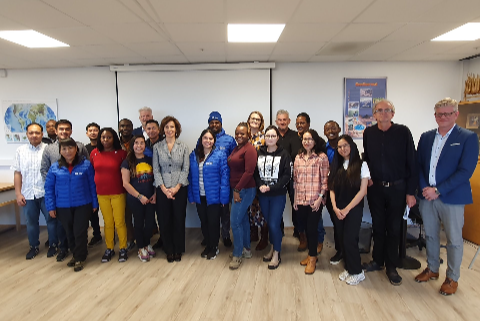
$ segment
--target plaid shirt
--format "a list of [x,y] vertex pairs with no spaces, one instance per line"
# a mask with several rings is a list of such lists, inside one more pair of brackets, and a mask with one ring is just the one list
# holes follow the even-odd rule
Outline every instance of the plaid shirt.
[[[323,153],[317,155],[313,152],[308,158],[305,154],[300,154],[296,156],[294,164],[294,170],[293,174],[295,195],[295,203],[298,205],[312,205],[319,197],[320,193],[326,196],[329,168],[329,163],[327,155]],[[325,197],[321,203],[325,204]]]

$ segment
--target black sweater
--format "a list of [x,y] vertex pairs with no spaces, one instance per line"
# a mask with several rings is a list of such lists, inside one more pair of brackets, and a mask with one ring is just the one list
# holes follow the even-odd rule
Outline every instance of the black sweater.
[[263,193],[259,192],[259,195],[270,196],[277,196],[285,194],[287,190],[286,187],[291,178],[292,170],[292,162],[289,154],[282,146],[278,146],[277,150],[272,153],[267,153],[267,146],[261,146],[257,153],[257,166],[255,170],[254,177],[258,189],[261,185],[266,185],[270,187],[270,191]]

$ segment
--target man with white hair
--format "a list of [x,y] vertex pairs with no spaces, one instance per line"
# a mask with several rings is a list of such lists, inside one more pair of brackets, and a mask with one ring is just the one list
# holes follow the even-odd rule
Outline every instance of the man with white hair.
[[134,129],[132,133],[133,136],[140,135],[144,135],[145,139],[149,139],[146,131],[146,122],[149,120],[153,119],[152,109],[146,106],[139,109],[139,119],[141,123],[140,127]]
[[446,278],[440,289],[440,293],[444,295],[453,295],[457,290],[463,253],[463,245],[462,230],[464,223],[464,205],[473,203],[470,179],[476,167],[479,151],[478,137],[475,133],[458,126],[455,122],[459,114],[457,101],[446,97],[435,104],[435,119],[439,127],[422,134],[418,144],[419,186],[418,195],[421,199],[419,208],[421,213],[426,235],[427,266],[423,272],[416,276],[415,281],[420,283],[438,279],[440,264],[440,228],[442,224],[447,238],[447,265]]

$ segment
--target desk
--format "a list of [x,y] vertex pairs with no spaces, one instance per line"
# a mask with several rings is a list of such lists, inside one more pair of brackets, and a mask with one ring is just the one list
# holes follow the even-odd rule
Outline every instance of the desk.
[[0,207],[3,207],[12,204],[14,204],[15,208],[16,228],[17,231],[19,231],[21,227],[20,222],[20,209],[16,201],[15,190],[14,185],[10,183],[0,183]]

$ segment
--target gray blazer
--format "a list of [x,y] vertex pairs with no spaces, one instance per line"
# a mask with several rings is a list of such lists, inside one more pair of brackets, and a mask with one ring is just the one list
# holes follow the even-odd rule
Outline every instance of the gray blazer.
[[[43,179],[45,181],[48,172],[51,166],[52,165],[59,160],[61,156],[59,150],[59,144],[58,140],[53,143],[46,146],[43,153],[42,158],[40,171]],[[83,155],[88,161],[91,158],[85,146],[80,142],[76,141],[78,149],[78,154],[81,159]]]
[[154,186],[159,187],[163,185],[167,188],[171,188],[176,186],[179,182],[183,186],[188,186],[189,160],[189,151],[187,145],[177,139],[175,142],[171,152],[169,152],[166,140],[163,140],[153,146],[153,162]]

